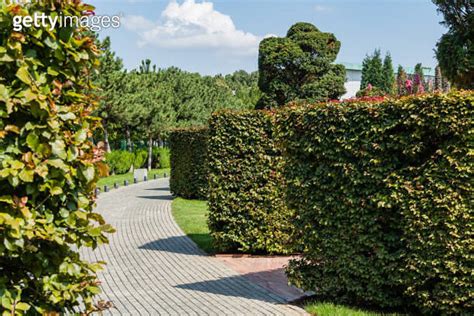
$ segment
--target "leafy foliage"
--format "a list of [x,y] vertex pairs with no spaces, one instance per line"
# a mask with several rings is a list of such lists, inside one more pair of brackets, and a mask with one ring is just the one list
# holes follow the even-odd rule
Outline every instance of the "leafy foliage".
[[259,54],[259,86],[263,94],[257,105],[258,109],[278,107],[295,100],[306,100],[316,102],[337,99],[344,93],[345,69],[342,65],[334,64],[341,45],[333,34],[320,32],[314,25],[307,23],[297,23],[290,28],[286,37],[281,38],[275,37],[266,38],[260,43]]
[[308,290],[313,290],[323,297],[344,303],[369,304],[385,307],[415,307],[425,314],[467,314],[473,310],[472,254],[470,250],[473,243],[473,156],[473,108],[474,94],[470,92],[460,92],[447,95],[437,94],[391,100],[380,103],[350,103],[339,105],[331,104],[289,109],[279,114],[277,125],[279,129],[278,135],[284,150],[288,206],[298,211],[293,223],[302,234],[300,240],[305,246],[302,259],[291,262],[288,271],[291,282]]
[[225,111],[212,116],[210,124],[209,153],[209,203],[210,207],[209,226],[215,242],[216,250],[225,252],[236,250],[252,253],[291,253],[293,249],[291,245],[293,230],[292,219],[293,213],[286,209],[282,194],[284,183],[280,173],[281,157],[273,139],[273,122],[271,114],[261,111],[251,111],[239,113]]
[[154,148],[153,150],[154,160],[156,164],[156,168],[170,168],[170,149],[165,147],[161,147],[163,148]]
[[112,151],[106,154],[106,161],[108,166],[111,173],[116,174],[124,174],[130,171],[135,159],[134,154],[130,152],[126,151]]
[[134,154],[133,166],[135,170],[136,169],[141,168],[146,164],[148,156],[148,152],[145,150],[137,150]]
[[448,27],[448,32],[442,36],[437,44],[436,55],[443,73],[457,88],[474,89],[474,44],[473,40],[474,36],[474,3],[470,0],[432,0],[438,7],[438,11],[442,13],[444,17],[444,25]]
[[95,109],[97,103],[85,92],[91,90],[91,70],[98,65],[98,50],[93,40],[84,29],[64,28],[55,29],[31,27],[21,33],[13,31],[13,16],[18,15],[24,16],[42,12],[48,16],[59,15],[81,17],[82,13],[93,8],[79,1],[55,1],[35,1],[24,5],[0,5],[0,304],[4,315],[60,313],[71,312],[81,304],[89,312],[97,310],[92,299],[100,292],[95,271],[101,268],[101,263],[89,263],[81,259],[76,249],[80,247],[95,247],[108,241],[104,233],[112,232],[113,228],[105,223],[100,215],[92,212],[94,201],[94,189],[100,170],[104,169],[97,152],[90,139],[93,130],[99,126],[98,120],[90,115]]
[[173,194],[180,197],[187,198],[206,199],[208,190],[208,132],[207,128],[188,128],[186,129],[177,129],[172,131],[170,135],[171,166],[170,189]]

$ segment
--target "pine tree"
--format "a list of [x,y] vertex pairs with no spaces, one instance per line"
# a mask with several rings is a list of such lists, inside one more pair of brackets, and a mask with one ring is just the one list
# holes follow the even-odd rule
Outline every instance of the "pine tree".
[[383,89],[384,83],[384,76],[382,59],[380,50],[376,49],[372,55],[367,55],[363,62],[362,76],[361,83],[361,90],[365,89],[369,83],[375,88]]
[[109,137],[110,130],[116,122],[120,122],[121,112],[118,107],[119,101],[117,97],[117,78],[122,70],[123,66],[122,60],[116,56],[114,52],[111,49],[111,42],[109,37],[106,37],[103,42],[97,44],[103,52],[100,58],[100,65],[98,74],[93,77],[95,85],[99,88],[97,92],[100,99],[99,108],[97,112],[98,116],[102,118],[103,132],[105,147],[107,152],[111,151]]
[[394,90],[395,80],[394,70],[393,68],[392,59],[390,53],[387,53],[384,59],[383,66],[383,75],[384,79],[382,89],[388,94],[393,94]]

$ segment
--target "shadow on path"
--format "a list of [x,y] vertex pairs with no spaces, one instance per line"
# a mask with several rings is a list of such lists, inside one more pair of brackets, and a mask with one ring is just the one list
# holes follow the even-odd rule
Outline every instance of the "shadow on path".
[[154,188],[144,189],[147,191],[164,191],[169,192],[170,190],[170,188],[168,187],[164,187],[162,188]]
[[139,247],[139,249],[151,250],[158,251],[181,254],[201,256],[205,254],[186,236],[174,236],[169,238],[160,239],[145,244]]
[[173,196],[169,195],[160,195],[158,196],[137,196],[137,198],[146,199],[154,200],[171,201],[173,200]]
[[[183,284],[175,286],[177,288],[221,295],[233,297],[238,297],[267,302],[272,303],[279,303],[284,304],[286,303],[282,298],[272,294],[271,292],[257,285],[253,285],[260,287],[259,291],[254,288],[249,288],[248,284],[249,280],[262,279],[271,279],[275,273],[279,273],[279,271],[275,271],[269,270],[270,271],[265,271],[232,276],[213,280],[202,281],[193,283]],[[265,295],[261,292],[266,292]]]

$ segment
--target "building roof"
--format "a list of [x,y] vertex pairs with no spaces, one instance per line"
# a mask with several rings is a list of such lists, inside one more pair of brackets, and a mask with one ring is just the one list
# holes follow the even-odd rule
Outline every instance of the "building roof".
[[[341,62],[340,62],[347,70],[351,70],[362,71],[362,64],[353,63]],[[422,67],[424,75],[434,77],[435,75],[435,71],[433,68],[429,67]],[[409,74],[414,74],[414,67],[403,67],[405,71]]]

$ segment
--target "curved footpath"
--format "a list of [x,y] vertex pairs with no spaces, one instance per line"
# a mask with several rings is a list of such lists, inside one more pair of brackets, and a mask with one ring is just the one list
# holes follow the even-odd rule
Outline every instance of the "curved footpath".
[[285,304],[284,299],[253,283],[224,265],[221,261],[206,255],[184,234],[174,221],[171,212],[172,197],[169,191],[167,178],[124,187],[99,196],[97,210],[111,224],[117,229],[117,233],[110,236],[110,244],[102,246],[94,251],[81,251],[85,259],[92,261],[104,260],[108,263],[104,272],[100,273],[99,277],[102,282],[103,293],[100,298],[112,302],[115,307],[109,311],[114,315],[305,315],[304,311],[300,308]]

